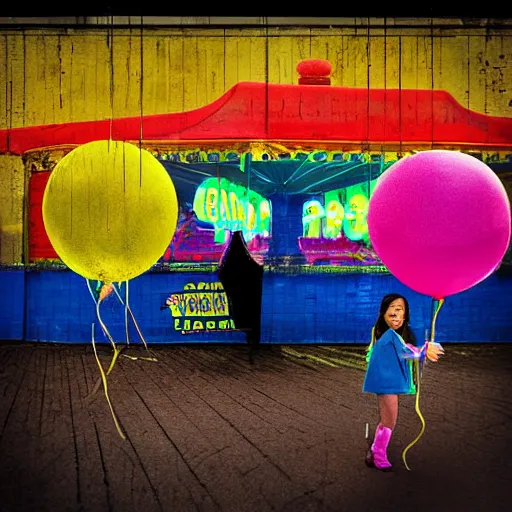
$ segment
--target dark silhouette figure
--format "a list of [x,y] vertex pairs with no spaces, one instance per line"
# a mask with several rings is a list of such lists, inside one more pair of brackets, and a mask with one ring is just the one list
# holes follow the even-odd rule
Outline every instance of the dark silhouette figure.
[[249,346],[249,355],[250,363],[253,364],[253,351],[260,344],[263,266],[257,263],[252,257],[247,247],[241,231],[235,231],[232,235],[229,243],[221,259],[218,271],[219,279],[223,286],[228,299],[230,314],[237,330],[246,332],[246,340]]

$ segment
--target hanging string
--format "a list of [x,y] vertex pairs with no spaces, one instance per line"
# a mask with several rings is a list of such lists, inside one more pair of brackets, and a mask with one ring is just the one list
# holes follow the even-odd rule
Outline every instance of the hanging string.
[[101,317],[100,308],[101,303],[112,291],[112,285],[106,284],[102,285],[98,299],[97,300],[91,288],[90,281],[86,279],[87,286],[90,294],[96,306],[96,315],[102,329],[114,349],[114,354],[107,372],[104,371],[99,358],[96,347],[94,331],[94,322],[92,325],[92,335],[91,337],[93,349],[96,361],[100,371],[100,378],[94,387],[89,396],[92,396],[97,390],[102,382],[103,384],[104,392],[114,423],[119,434],[124,441],[125,437],[121,429],[108,394],[107,376],[112,371],[120,351],[116,346],[114,341]]
[[415,410],[421,422],[421,428],[419,433],[415,439],[405,448],[402,454],[402,458],[405,466],[410,472],[410,470],[406,460],[406,455],[410,448],[416,444],[422,436],[426,427],[426,423],[419,407],[421,374],[421,368],[422,362],[426,356],[426,354],[429,349],[428,345],[435,342],[435,325],[439,311],[444,303],[444,299],[440,299],[438,303],[432,318],[431,329],[431,337],[430,341],[427,341],[424,349],[424,353],[421,359],[414,359],[413,362],[416,380],[416,391]]
[[430,342],[434,343],[435,339],[435,330],[436,322],[439,311],[444,303],[444,299],[440,299],[438,303],[438,305],[433,316],[431,328],[431,338]]
[[109,34],[108,38],[110,43],[109,67],[110,75],[110,108],[109,131],[109,141],[113,141],[113,130],[114,108],[114,50],[113,46],[114,40],[114,16],[111,16]]
[[144,84],[143,80],[144,74],[144,35],[143,22],[144,24],[143,16],[141,16],[140,25],[140,122],[139,145],[142,150],[143,132],[143,128],[144,106],[143,102],[144,90]]
[[[129,282],[128,279],[125,283],[125,308],[124,312],[125,322],[125,329],[126,343],[129,347],[130,341],[129,334],[128,321],[129,299]],[[117,293],[118,298],[120,298],[119,293],[115,289],[116,295]],[[132,317],[133,319],[133,314]]]
[[140,159],[139,170],[139,194],[142,187],[142,175],[143,171],[142,166],[142,156],[143,134],[144,103],[144,41],[143,20],[143,16],[141,16],[140,23],[140,78],[139,99],[140,115],[139,138]]
[[[96,307],[96,315],[99,323],[105,335],[111,344],[114,350],[116,349],[116,346],[112,336],[111,335],[102,319],[100,311],[100,305],[105,295],[107,295],[111,292],[103,291],[104,287],[109,285],[103,285],[103,286],[100,292],[100,296],[97,300],[93,293],[88,279],[86,279],[87,286],[92,298],[95,303]],[[102,292],[104,296],[102,298]]]
[[[151,354],[148,347],[147,343],[140,329],[133,313],[129,305],[128,298],[128,280],[126,283],[126,299],[124,302],[117,288],[113,284],[113,289],[120,302],[124,306],[125,310],[125,315],[129,314],[133,322],[139,336],[147,352]],[[156,357],[153,356],[148,358],[139,358],[142,359],[152,361],[157,361]],[[138,359],[136,358],[125,355],[125,357],[128,357],[132,359]],[[128,326],[126,322],[126,331],[128,332]],[[125,316],[127,322],[128,321],[127,316]]]
[[[103,331],[113,348],[113,356],[106,375],[109,375],[113,369],[121,350],[116,345],[105,323],[103,322],[100,311],[100,306],[103,300],[112,292],[114,288],[112,284],[103,284],[100,290],[98,299],[97,300],[91,288],[90,281],[86,279],[87,286],[90,294],[96,306],[96,313],[97,319]],[[91,395],[95,393],[99,387],[103,377],[103,373],[102,374],[102,378],[100,378],[94,387]],[[96,352],[95,346],[93,347],[95,351]],[[93,343],[94,345],[94,338]]]
[[114,423],[119,434],[124,441],[126,438],[120,427],[118,420],[109,397],[108,392],[107,380],[106,375],[104,371],[97,353],[94,334],[94,324],[92,324],[92,344],[95,357],[97,363],[100,371],[101,377],[101,381],[103,382],[104,392]]
[[415,410],[419,417],[422,425],[418,436],[403,450],[402,457],[405,467],[410,471],[409,467],[406,460],[406,455],[409,449],[417,443],[422,436],[425,430],[426,424],[423,416],[421,412],[419,407],[420,385],[420,362],[417,358],[413,362],[416,378],[416,384],[417,388],[416,393]]
[[366,360],[367,364],[370,360],[371,354],[375,344],[376,339],[375,338],[375,327],[376,326],[372,327],[371,336],[371,341],[369,345],[366,350],[367,350]]

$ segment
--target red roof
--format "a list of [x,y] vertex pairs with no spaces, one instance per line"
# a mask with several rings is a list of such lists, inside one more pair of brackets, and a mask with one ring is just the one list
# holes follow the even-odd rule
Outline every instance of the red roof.
[[392,145],[403,144],[432,144],[444,146],[468,146],[475,148],[512,149],[512,119],[483,115],[464,108],[448,92],[436,90],[347,88],[325,85],[288,85],[242,82],[234,86],[214,102],[198,109],[181,113],[164,114],[96,121],[67,123],[0,130],[0,153],[21,154],[27,150],[51,146],[76,145],[103,139],[134,141],[141,139],[141,122],[143,141],[166,141],[170,143],[190,143],[194,141],[239,140],[265,140],[302,142],[307,141]]

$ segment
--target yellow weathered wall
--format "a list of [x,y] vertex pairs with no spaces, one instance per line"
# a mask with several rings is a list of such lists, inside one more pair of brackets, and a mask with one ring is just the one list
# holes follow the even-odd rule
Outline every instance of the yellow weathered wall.
[[24,184],[24,167],[21,158],[3,155],[0,155],[0,264],[12,264],[22,262],[23,246]]
[[[333,68],[331,83],[335,86],[438,89],[447,90],[464,106],[478,112],[496,116],[512,117],[511,92],[507,88],[512,82],[512,30],[424,28],[377,28],[356,26],[352,28],[247,28],[87,29],[25,29],[0,31],[0,129],[64,122],[106,119],[113,117],[179,112],[204,106],[217,98],[239,81],[253,81],[288,84],[297,83],[296,65],[301,60],[311,58],[329,59]],[[22,231],[24,175],[20,158],[3,156],[0,161],[0,264],[22,262]]]

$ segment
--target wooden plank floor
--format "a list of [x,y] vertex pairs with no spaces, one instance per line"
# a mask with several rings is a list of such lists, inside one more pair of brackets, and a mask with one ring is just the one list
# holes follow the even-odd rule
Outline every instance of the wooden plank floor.
[[[102,387],[93,392],[100,375],[91,345],[16,344],[4,342],[0,344],[0,504],[1,512],[48,511],[120,512],[185,511],[373,511],[386,510],[443,511],[512,511],[512,396],[512,346],[445,346],[447,354],[440,363],[426,365],[421,385],[420,409],[426,421],[425,435],[408,451],[409,472],[402,463],[401,452],[416,436],[422,426],[414,408],[414,397],[402,398],[399,421],[389,451],[396,470],[389,475],[365,468],[363,459],[366,448],[365,424],[375,427],[376,407],[374,397],[361,394],[365,353],[362,347],[339,346],[263,346],[250,366],[246,346],[151,346],[157,362],[140,359],[148,354],[139,346],[132,346],[121,355],[107,381],[109,395],[126,440],[118,434]],[[103,366],[107,367],[113,352],[104,344],[98,349]]]

